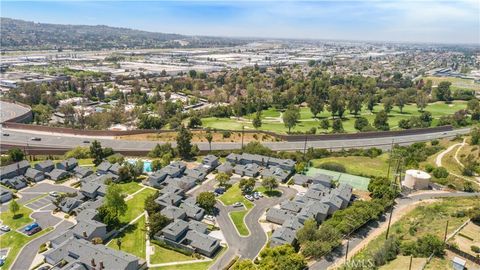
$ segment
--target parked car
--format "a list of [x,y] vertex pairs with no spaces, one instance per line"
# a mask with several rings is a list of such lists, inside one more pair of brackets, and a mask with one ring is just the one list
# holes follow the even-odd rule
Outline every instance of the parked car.
[[242,207],[243,205],[243,203],[241,202],[236,202],[232,205],[235,207]]
[[305,196],[306,193],[304,192],[300,192],[296,195],[301,196]]
[[213,216],[209,215],[205,215],[204,217],[205,219],[210,221],[214,221],[215,219]]
[[254,197],[253,197],[250,195],[245,195],[245,198],[250,201],[254,201]]
[[4,133],[1,135],[6,136],[10,136],[10,134],[8,133]]
[[41,141],[41,138],[37,137],[33,137],[31,138],[30,139],[30,140],[35,141]]
[[49,195],[52,197],[56,197],[54,198],[59,197],[59,193],[55,191],[51,191],[50,193],[49,191]]
[[40,270],[47,270],[52,269],[48,266],[47,265],[43,266],[37,269]]
[[262,192],[257,192],[258,196],[261,198],[265,197],[264,196]]
[[256,191],[254,194],[253,192],[253,198],[257,200],[260,198],[260,197]]
[[3,266],[6,260],[6,256],[2,256],[1,258],[0,256],[0,266]]
[[6,232],[10,231],[10,230],[9,226],[5,225],[1,225],[0,228],[0,230]]
[[84,140],[83,143],[88,144],[91,142],[88,140]]
[[26,232],[33,230],[35,228],[39,227],[39,224],[35,222],[33,223],[32,223],[26,226],[25,229]]
[[40,227],[36,227],[28,231],[27,232],[26,234],[30,236],[35,234],[41,231],[43,229]]
[[216,188],[214,191],[215,193],[222,194],[225,192],[225,188],[223,187],[218,187],[220,188]]

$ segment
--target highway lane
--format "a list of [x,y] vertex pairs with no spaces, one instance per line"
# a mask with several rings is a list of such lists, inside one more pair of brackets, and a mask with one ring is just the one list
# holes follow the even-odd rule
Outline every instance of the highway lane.
[[[2,145],[13,145],[25,148],[28,152],[28,147],[39,147],[47,149],[70,149],[79,146],[88,146],[92,140],[96,139],[105,147],[110,147],[118,151],[142,151],[149,152],[156,144],[164,142],[158,141],[143,141],[121,140],[110,137],[99,137],[95,138],[66,134],[48,134],[44,132],[37,132],[16,130],[0,128],[2,135],[0,139]],[[411,144],[415,142],[428,141],[435,139],[453,137],[459,134],[465,134],[469,132],[469,128],[450,131],[430,133],[426,134],[381,137],[377,138],[359,139],[320,140],[312,141],[307,141],[306,147],[322,148],[336,150],[352,148],[365,148],[376,147],[384,149],[389,149],[392,142],[403,145]],[[262,144],[276,151],[288,151],[303,150],[305,146],[305,142],[266,142]],[[212,142],[212,150],[232,150],[241,148],[241,142]],[[205,151],[209,150],[209,146],[207,142],[201,142],[197,144],[200,150]],[[34,141],[30,139],[35,136],[42,139],[39,141]],[[10,136],[2,136],[7,132]]]

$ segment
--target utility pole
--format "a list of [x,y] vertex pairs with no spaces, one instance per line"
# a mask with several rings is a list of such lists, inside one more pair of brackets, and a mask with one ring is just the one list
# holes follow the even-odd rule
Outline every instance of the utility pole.
[[308,137],[309,136],[305,135],[304,147],[303,156],[304,161],[305,159],[306,153],[307,143]]
[[444,238],[444,243],[446,243],[447,237],[447,232],[449,223],[448,219],[447,221],[445,229]]
[[412,254],[410,257],[409,270],[411,270],[413,258]]
[[391,223],[391,221],[393,214],[393,205],[392,205],[389,218],[388,224],[387,228],[386,235],[385,239],[388,239],[389,232]]
[[345,258],[345,263],[347,263],[348,259],[349,244],[349,239],[347,239],[346,249]]
[[241,146],[242,151],[244,147],[244,127],[242,124],[242,133]]
[[394,139],[392,139],[390,150],[390,154],[388,166],[387,175],[387,179],[389,179],[390,172],[391,162],[393,158],[393,149]]

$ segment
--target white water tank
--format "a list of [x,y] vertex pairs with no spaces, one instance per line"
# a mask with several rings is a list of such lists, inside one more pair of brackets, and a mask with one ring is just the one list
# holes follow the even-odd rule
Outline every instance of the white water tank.
[[423,171],[411,169],[412,170],[407,170],[405,176],[403,183],[403,185],[407,187],[408,188],[417,190],[428,189],[431,177],[429,174]]

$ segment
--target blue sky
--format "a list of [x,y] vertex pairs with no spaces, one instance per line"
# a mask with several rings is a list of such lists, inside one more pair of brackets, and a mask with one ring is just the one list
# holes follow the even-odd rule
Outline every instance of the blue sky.
[[150,31],[197,35],[244,37],[306,38],[315,39],[335,39],[427,42],[458,43],[473,43],[480,44],[480,0],[462,0],[458,1],[426,0],[408,1],[410,0],[329,1],[223,1],[15,1],[1,0],[1,16],[40,22],[68,24],[82,24],[95,25],[100,24],[138,29]]

